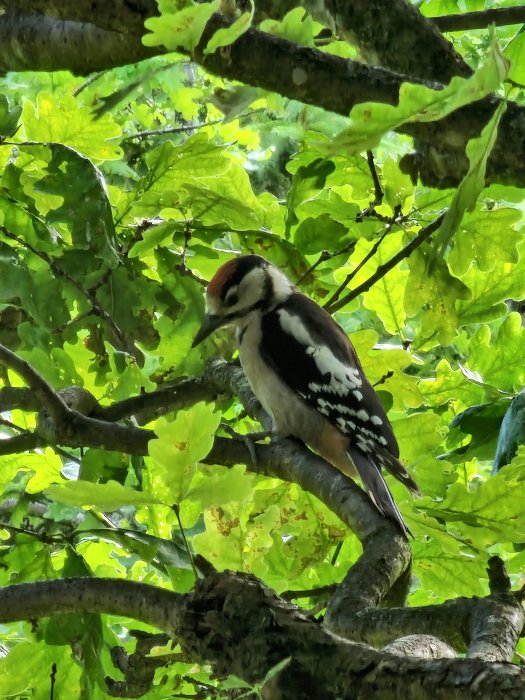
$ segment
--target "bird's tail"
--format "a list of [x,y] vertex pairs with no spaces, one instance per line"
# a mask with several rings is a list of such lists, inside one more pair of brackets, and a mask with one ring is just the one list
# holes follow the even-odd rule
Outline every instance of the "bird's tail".
[[379,468],[374,461],[371,456],[365,454],[358,450],[350,449],[349,454],[352,460],[366,491],[377,508],[384,516],[394,520],[405,534],[412,534],[406,525],[395,503],[384,478]]

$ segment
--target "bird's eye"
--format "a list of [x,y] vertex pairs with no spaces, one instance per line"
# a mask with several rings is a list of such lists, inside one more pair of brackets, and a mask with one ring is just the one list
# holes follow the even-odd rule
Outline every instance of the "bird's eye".
[[230,306],[235,306],[238,302],[238,298],[237,294],[230,294],[225,300],[226,305],[232,307]]

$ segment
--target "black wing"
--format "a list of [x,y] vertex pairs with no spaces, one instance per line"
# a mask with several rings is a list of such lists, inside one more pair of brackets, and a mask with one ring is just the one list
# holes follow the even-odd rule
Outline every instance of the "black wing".
[[330,423],[352,438],[352,452],[357,451],[371,457],[413,491],[417,491],[417,486],[398,459],[399,449],[392,429],[379,398],[365,376],[358,358],[345,333],[325,310],[307,297],[299,293],[294,293],[284,302],[262,316],[262,336],[260,350],[264,359],[291,388],[310,406],[325,416]]

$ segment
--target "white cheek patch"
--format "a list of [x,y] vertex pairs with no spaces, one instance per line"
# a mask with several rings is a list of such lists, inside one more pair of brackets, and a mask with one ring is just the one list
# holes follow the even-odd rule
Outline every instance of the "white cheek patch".
[[265,293],[265,282],[266,278],[265,271],[260,267],[255,267],[246,274],[238,286],[237,292],[239,299],[239,303],[232,307],[232,312],[239,309],[251,307],[262,299]]
[[276,301],[280,302],[289,297],[293,290],[293,286],[286,276],[278,269],[270,265],[267,269],[267,273],[271,279],[273,288],[273,295]]

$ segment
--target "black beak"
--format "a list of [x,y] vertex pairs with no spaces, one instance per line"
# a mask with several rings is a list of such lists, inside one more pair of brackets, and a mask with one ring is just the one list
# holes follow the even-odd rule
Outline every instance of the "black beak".
[[208,337],[208,336],[222,325],[224,324],[225,320],[223,317],[210,314],[206,314],[203,322],[192,343],[192,349],[198,345]]

